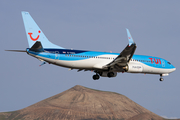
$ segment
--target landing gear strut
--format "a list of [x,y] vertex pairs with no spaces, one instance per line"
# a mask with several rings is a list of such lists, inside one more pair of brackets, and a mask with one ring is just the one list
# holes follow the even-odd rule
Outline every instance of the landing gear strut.
[[101,77],[97,74],[96,74],[92,76],[94,77],[92,78],[95,80],[97,80]]

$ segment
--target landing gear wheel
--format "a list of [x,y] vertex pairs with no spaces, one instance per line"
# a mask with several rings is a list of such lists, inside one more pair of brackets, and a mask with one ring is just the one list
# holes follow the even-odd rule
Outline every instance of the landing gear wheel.
[[158,80],[162,81],[165,79],[161,78]]
[[95,75],[93,75],[93,79],[96,80],[97,80],[101,77],[97,74]]

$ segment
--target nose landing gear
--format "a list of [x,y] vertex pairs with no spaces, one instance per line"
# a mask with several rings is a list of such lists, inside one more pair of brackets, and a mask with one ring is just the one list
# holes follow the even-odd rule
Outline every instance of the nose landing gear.
[[165,79],[161,78],[158,80],[162,81]]
[[162,74],[160,74],[160,79],[158,80],[162,81],[165,79],[162,78]]

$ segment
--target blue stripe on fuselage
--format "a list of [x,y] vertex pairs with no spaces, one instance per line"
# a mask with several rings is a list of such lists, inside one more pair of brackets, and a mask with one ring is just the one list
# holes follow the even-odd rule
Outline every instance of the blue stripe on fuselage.
[[60,60],[73,61],[82,60],[89,59],[93,57],[97,57],[103,55],[107,55],[107,57],[110,55],[120,55],[117,53],[111,53],[105,52],[89,51],[75,50],[65,49],[45,49],[46,51],[54,53],[57,52],[61,53],[60,54]]
[[[60,60],[71,61],[83,60],[92,58],[93,57],[98,57],[102,55],[106,55],[100,59],[107,59],[112,55],[119,55],[119,53],[112,53],[104,52],[88,51],[75,50],[65,49],[45,49],[44,48],[45,52],[37,52],[29,51],[29,49],[26,50],[29,52],[29,53],[43,57],[49,58],[51,59],[55,59],[55,57],[58,57],[54,54],[56,53],[61,55],[59,56]],[[106,56],[107,54],[107,58]]]

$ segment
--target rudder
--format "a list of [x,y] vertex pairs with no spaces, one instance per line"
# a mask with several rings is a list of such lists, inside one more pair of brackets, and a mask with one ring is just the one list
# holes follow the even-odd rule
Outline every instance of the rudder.
[[61,47],[54,44],[50,42],[39,27],[33,19],[29,13],[29,12],[22,11],[22,16],[25,28],[27,38],[29,46],[30,49],[33,45],[34,45],[36,41],[40,41],[44,49],[45,48],[52,48],[65,49]]

